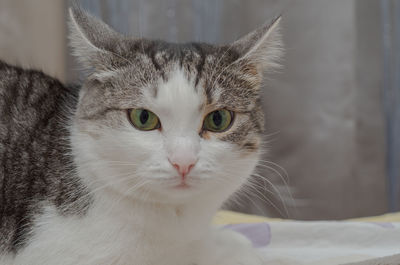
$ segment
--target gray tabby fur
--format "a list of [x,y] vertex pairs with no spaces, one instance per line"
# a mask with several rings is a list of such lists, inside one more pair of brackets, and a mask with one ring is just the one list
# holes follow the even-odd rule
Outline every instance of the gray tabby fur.
[[28,238],[31,225],[35,216],[41,212],[41,202],[46,201],[55,205],[62,214],[83,214],[86,202],[73,207],[73,203],[86,192],[79,179],[74,173],[74,166],[69,153],[69,148],[68,132],[66,128],[71,112],[75,108],[77,101],[77,89],[72,87],[67,88],[58,81],[38,71],[24,69],[12,66],[0,61],[0,236],[0,252],[17,251]]

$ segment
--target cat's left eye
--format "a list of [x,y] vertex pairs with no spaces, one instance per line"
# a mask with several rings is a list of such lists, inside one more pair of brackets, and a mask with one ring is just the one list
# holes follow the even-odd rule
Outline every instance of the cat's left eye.
[[205,117],[203,125],[203,129],[206,130],[214,132],[221,132],[225,131],[229,129],[233,121],[234,115],[233,117],[233,112],[230,111],[225,109],[220,109],[210,113]]
[[160,128],[161,126],[159,119],[154,113],[148,110],[144,109],[131,109],[129,110],[128,111],[128,116],[130,121],[134,126],[135,127],[140,130],[147,131],[154,130]]

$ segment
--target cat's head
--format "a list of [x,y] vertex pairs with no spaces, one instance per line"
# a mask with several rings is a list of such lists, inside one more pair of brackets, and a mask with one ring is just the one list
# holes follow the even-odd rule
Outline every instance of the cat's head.
[[212,196],[216,194],[224,198],[233,192],[246,181],[258,161],[263,127],[263,113],[260,105],[262,73],[277,66],[276,62],[281,52],[278,28],[279,18],[231,44],[218,46],[200,43],[177,44],[122,36],[100,21],[78,9],[72,9],[70,13],[71,44],[75,55],[82,64],[91,71],[81,90],[77,109],[72,128],[72,142],[79,170],[90,184],[99,189],[108,189],[126,196],[139,196],[143,199],[161,202],[179,202],[200,196]]

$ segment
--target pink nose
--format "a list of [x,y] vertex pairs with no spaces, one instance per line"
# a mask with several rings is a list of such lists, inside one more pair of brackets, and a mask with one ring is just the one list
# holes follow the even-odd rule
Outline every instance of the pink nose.
[[179,163],[175,163],[172,161],[169,162],[177,169],[177,170],[183,179],[188,174],[195,165],[195,162]]

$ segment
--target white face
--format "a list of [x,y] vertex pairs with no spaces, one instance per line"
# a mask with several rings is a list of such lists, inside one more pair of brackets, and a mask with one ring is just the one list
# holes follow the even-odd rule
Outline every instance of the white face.
[[[85,68],[92,72],[81,91],[78,106],[71,129],[71,141],[73,153],[80,174],[89,186],[98,191],[107,189],[115,193],[158,202],[181,202],[191,199],[214,197],[225,198],[235,191],[250,175],[257,162],[263,128],[263,115],[260,103],[260,87],[263,73],[279,66],[277,62],[282,51],[279,30],[279,17],[271,23],[259,28],[229,45],[212,45],[201,43],[189,43],[181,44],[126,37],[119,34],[106,25],[78,9],[70,10],[70,38],[74,53]],[[157,115],[161,124],[160,129],[145,131],[137,129],[128,118],[128,111],[134,109],[145,109]],[[217,111],[222,114],[212,121],[220,120],[227,112],[235,114],[233,124],[223,130],[204,130],[203,124],[208,124],[207,114]],[[145,87],[151,83],[153,87]]]
[[[206,98],[203,89],[195,89],[194,82],[189,81],[181,70],[174,70],[167,82],[159,81],[156,98],[150,88],[145,91],[139,107],[150,111],[157,115],[161,124],[161,128],[156,130],[144,131],[135,128],[128,119],[128,115],[122,111],[118,113],[121,124],[117,127],[104,125],[100,126],[94,121],[79,121],[74,123],[72,141],[80,171],[86,178],[87,182],[96,189],[107,189],[124,195],[151,201],[177,203],[190,198],[219,193],[224,197],[234,192],[247,178],[251,173],[258,159],[258,152],[245,152],[232,142],[221,140],[221,136],[230,132],[222,132],[208,133],[208,137],[202,137],[199,133],[202,129],[205,116],[210,112],[216,110],[204,107]],[[236,115],[230,130],[237,128],[245,117]]]

